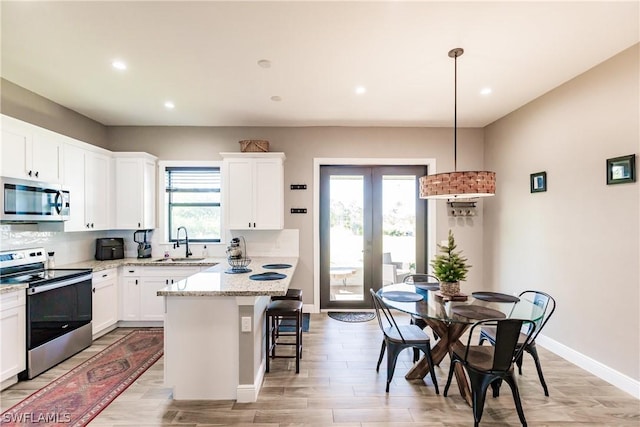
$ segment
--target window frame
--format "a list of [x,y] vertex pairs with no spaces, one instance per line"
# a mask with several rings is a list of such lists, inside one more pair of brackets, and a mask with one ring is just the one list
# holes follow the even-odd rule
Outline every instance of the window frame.
[[223,205],[224,200],[223,175],[223,161],[159,161],[158,164],[158,190],[158,222],[161,229],[161,238],[165,245],[175,243],[176,240],[171,240],[170,237],[168,210],[166,209],[168,201],[168,194],[166,191],[166,183],[165,176],[167,168],[183,167],[187,168],[191,167],[218,168],[220,175],[220,240],[188,239],[192,242],[200,244],[223,244],[225,239]]

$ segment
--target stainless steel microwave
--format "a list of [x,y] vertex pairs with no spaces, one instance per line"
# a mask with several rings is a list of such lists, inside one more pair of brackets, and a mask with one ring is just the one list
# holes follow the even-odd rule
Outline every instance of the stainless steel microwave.
[[70,212],[70,194],[68,189],[59,184],[54,184],[4,177],[0,178],[1,186],[0,201],[2,208],[0,220],[4,222],[29,222],[62,221],[68,220]]

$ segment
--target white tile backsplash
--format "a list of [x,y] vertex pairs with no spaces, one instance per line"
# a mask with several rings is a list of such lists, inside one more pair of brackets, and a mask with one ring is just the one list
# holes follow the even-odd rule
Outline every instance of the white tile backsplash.
[[[0,250],[20,249],[36,247],[43,247],[47,252],[54,251],[57,266],[94,259],[95,253],[95,242],[97,238],[110,237],[123,237],[125,242],[125,257],[137,257],[137,244],[133,240],[133,234],[135,230],[123,230],[72,232],[48,231],[35,231],[33,226],[1,224],[0,229]],[[227,241],[234,237],[243,236],[246,242],[248,256],[299,256],[299,229],[287,229],[285,230],[253,230],[235,231],[228,234]],[[185,250],[184,246],[174,249],[172,245],[163,244],[152,233],[151,237],[152,249],[152,257],[159,258],[163,256],[165,251],[169,251],[170,256],[184,256]],[[207,244],[206,257],[225,257],[227,242],[218,244]],[[203,257],[204,244],[200,243],[194,243],[189,246],[194,257]]]

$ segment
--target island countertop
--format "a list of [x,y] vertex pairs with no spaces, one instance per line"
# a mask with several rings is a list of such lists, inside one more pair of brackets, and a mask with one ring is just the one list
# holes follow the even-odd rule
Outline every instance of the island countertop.
[[[252,263],[248,266],[252,271],[247,273],[229,274],[224,272],[232,267],[225,261],[208,269],[172,284],[156,292],[158,296],[178,297],[183,296],[280,296],[285,295],[288,289],[298,261],[298,257],[252,257]],[[278,280],[259,281],[250,279],[250,275],[259,274],[266,272],[275,272],[285,274],[286,278]],[[293,267],[283,269],[266,269],[261,266],[267,264],[289,264]]]

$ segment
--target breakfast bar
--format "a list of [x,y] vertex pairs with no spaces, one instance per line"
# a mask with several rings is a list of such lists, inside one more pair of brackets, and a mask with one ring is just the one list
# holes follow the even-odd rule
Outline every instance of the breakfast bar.
[[[178,400],[235,400],[239,402],[256,402],[264,374],[265,310],[272,296],[286,295],[298,261],[297,257],[254,257],[250,266],[251,272],[231,274],[228,262],[223,262],[206,270],[165,287],[156,293],[165,299],[164,340],[164,363],[165,385],[173,388],[173,399]],[[264,273],[280,273],[286,277],[273,280],[254,280],[249,277]],[[270,265],[277,265],[279,269],[263,268]],[[292,266],[285,269],[283,264]]]

